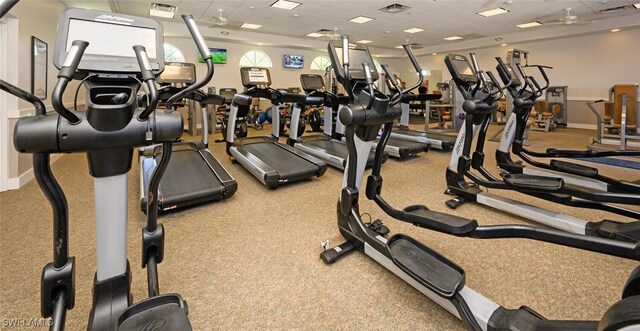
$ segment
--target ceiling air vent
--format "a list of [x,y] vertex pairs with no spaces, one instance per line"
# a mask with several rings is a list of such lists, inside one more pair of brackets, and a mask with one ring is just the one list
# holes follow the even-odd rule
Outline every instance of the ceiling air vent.
[[390,5],[379,9],[379,10],[387,13],[394,14],[410,9],[411,7],[406,6],[397,3]]

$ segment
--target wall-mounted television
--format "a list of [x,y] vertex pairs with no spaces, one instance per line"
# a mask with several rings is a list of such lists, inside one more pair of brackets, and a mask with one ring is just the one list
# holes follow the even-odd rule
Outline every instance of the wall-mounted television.
[[298,55],[284,54],[283,63],[284,68],[287,68],[300,69],[304,68],[304,56],[300,55]]
[[[226,64],[227,60],[227,49],[213,48],[209,48],[209,50],[212,56],[212,60],[214,64]],[[205,62],[200,53],[198,53],[198,59],[199,63],[205,63]]]

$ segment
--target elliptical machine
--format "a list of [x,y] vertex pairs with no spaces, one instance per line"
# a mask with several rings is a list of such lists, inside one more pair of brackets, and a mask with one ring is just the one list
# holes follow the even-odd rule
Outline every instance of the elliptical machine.
[[[501,58],[496,58],[499,64],[496,68],[503,83],[512,82],[506,87],[513,101],[513,111],[509,117],[502,135],[499,146],[496,152],[496,162],[500,168],[513,173],[552,177],[560,177],[567,183],[606,192],[615,192],[637,194],[640,190],[640,183],[621,180],[600,174],[597,168],[557,159],[551,159],[548,163],[532,159],[531,157],[545,158],[592,158],[614,156],[635,156],[640,155],[640,151],[615,150],[597,152],[593,150],[559,150],[551,147],[544,152],[530,150],[524,147],[524,134],[527,121],[537,98],[541,97],[544,91],[549,85],[549,80],[545,72],[545,66],[537,65],[528,65],[524,67],[536,67],[545,81],[545,86],[541,87],[535,79],[524,71],[523,67],[518,63],[516,68],[504,63]],[[511,152],[533,167],[526,167],[513,161],[511,157]],[[544,169],[554,172],[542,171],[538,169]]]
[[[483,72],[476,73],[475,55],[470,56],[475,68],[472,69],[467,58],[457,54],[450,54],[445,57],[445,63],[465,100],[464,110],[467,114],[463,128],[459,133],[446,171],[447,193],[457,197],[446,202],[448,207],[455,209],[467,201],[472,201],[516,215],[556,228],[573,233],[608,238],[632,242],[639,242],[640,238],[636,223],[624,223],[608,220],[592,222],[527,204],[484,191],[480,188],[509,190],[568,206],[601,210],[640,220],[640,212],[615,204],[640,204],[640,196],[636,194],[598,192],[567,183],[561,178],[508,173],[501,178],[495,177],[484,165],[484,146],[492,113],[497,109],[497,101],[502,95],[503,88],[489,71],[490,85]],[[478,99],[482,101],[481,108],[475,104]],[[507,126],[504,134],[510,134],[511,129]],[[473,140],[477,134],[477,140],[473,149]],[[508,89],[513,81],[506,83]]]
[[[68,221],[67,202],[64,193],[51,172],[48,156],[52,153],[87,153],[90,173],[94,178],[96,207],[97,271],[94,278],[93,301],[87,330],[191,330],[186,303],[178,294],[159,294],[157,264],[162,262],[164,255],[164,230],[162,224],[157,224],[158,204],[158,185],[171,157],[171,144],[182,135],[183,121],[180,113],[168,111],[155,113],[158,95],[154,79],[164,68],[163,41],[163,28],[157,21],[146,18],[81,9],[67,9],[60,14],[57,40],[54,55],[54,63],[60,70],[57,83],[52,94],[52,103],[57,115],[47,115],[43,103],[34,96],[16,87],[0,81],[2,89],[32,103],[38,114],[22,118],[16,123],[14,145],[19,152],[34,154],[34,171],[37,182],[52,206],[54,223],[54,260],[43,268],[41,284],[41,313],[43,317],[51,317],[51,330],[64,330],[66,311],[75,305],[75,259],[69,256]],[[127,174],[131,167],[135,147],[161,142],[166,152],[152,175],[147,202],[147,223],[142,232],[142,266],[147,268],[149,298],[134,304],[130,289],[131,273],[127,257]],[[62,104],[62,96],[69,81],[82,78],[87,91],[86,111],[70,111]],[[137,92],[142,86],[142,80],[146,83],[150,99],[145,109],[138,108]],[[182,15],[191,32],[196,28],[192,16]],[[108,46],[99,47],[106,33],[120,38],[111,38]],[[134,45],[142,39],[146,45]]]
[[[613,305],[600,321],[560,321],[548,320],[526,306],[515,309],[504,308],[465,285],[465,273],[462,268],[442,255],[407,235],[399,234],[386,238],[387,227],[367,225],[361,219],[358,200],[361,181],[368,151],[379,129],[384,125],[382,136],[376,150],[376,157],[372,173],[368,178],[365,193],[368,199],[374,200],[387,214],[399,220],[432,230],[461,237],[484,238],[527,238],[636,260],[640,260],[640,244],[624,243],[601,238],[581,236],[560,231],[517,225],[493,226],[478,226],[477,221],[431,211],[426,206],[410,206],[401,211],[394,208],[381,198],[382,178],[380,174],[383,149],[391,133],[391,122],[400,115],[392,106],[403,98],[400,92],[391,99],[375,89],[373,82],[378,74],[369,70],[373,61],[366,47],[360,46],[350,50],[347,36],[343,38],[341,64],[334,44],[329,44],[329,55],[339,80],[350,93],[350,103],[340,109],[340,117],[346,127],[346,136],[349,153],[348,165],[344,175],[341,195],[337,205],[338,227],[346,242],[336,247],[324,251],[320,256],[328,265],[356,249],[362,251],[461,320],[468,330],[566,330],[570,329],[599,330],[620,330],[627,327],[640,325],[640,290],[640,267],[635,269],[625,287],[622,300]],[[478,98],[473,104],[467,103],[467,107],[480,110],[495,107]],[[382,65],[388,76],[393,77],[387,66]],[[412,62],[417,65],[415,57],[408,51]],[[394,86],[401,90],[396,80],[392,77]],[[410,45],[404,45],[405,49],[409,50]]]

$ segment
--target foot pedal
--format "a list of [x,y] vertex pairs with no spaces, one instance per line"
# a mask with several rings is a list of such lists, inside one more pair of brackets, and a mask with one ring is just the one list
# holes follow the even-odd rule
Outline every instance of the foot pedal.
[[118,331],[157,330],[181,330],[188,331],[193,330],[187,317],[187,308],[186,303],[178,294],[166,294],[160,296],[149,298],[131,306],[121,314],[118,320]]
[[454,263],[443,256],[420,243],[414,239],[405,235],[397,234],[390,239],[387,245],[390,255],[397,266],[408,274],[414,279],[437,294],[445,298],[451,298],[464,287],[465,279],[465,275],[464,270]]

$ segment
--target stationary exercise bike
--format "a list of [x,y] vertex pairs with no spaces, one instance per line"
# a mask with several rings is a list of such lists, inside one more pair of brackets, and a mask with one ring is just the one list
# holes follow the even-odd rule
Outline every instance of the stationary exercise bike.
[[[164,227],[157,223],[158,205],[158,185],[171,157],[171,144],[182,135],[183,121],[180,113],[169,111],[157,112],[158,93],[154,79],[164,69],[163,28],[157,21],[147,18],[81,9],[67,9],[60,14],[56,44],[53,60],[59,71],[57,84],[52,94],[52,104],[57,115],[48,115],[42,102],[34,96],[4,82],[0,82],[3,90],[30,102],[35,106],[37,115],[22,118],[16,123],[14,145],[19,152],[34,154],[34,171],[37,181],[53,208],[54,226],[54,260],[43,268],[41,284],[41,313],[43,317],[51,317],[51,330],[64,330],[66,311],[75,307],[75,258],[69,256],[68,219],[67,200],[51,171],[48,158],[51,153],[87,153],[90,173],[94,178],[96,209],[97,271],[94,278],[93,299],[87,330],[191,330],[186,303],[178,294],[160,294],[157,266],[164,259]],[[147,223],[142,232],[142,266],[147,268],[149,298],[134,304],[130,289],[131,273],[127,257],[127,174],[131,167],[135,147],[161,142],[165,152],[150,180],[147,204]],[[70,111],[62,104],[62,97],[69,81],[75,78],[83,80],[87,92],[86,109],[82,111]],[[149,99],[146,108],[139,108],[136,95],[142,84],[146,82]],[[192,16],[182,15],[193,35],[196,27]],[[108,38],[110,45],[99,47],[106,35],[118,35],[120,38]],[[144,45],[134,45],[143,39]]]
[[[354,49],[350,49],[348,38],[343,36],[341,64],[334,45],[329,43],[329,55],[338,78],[350,95],[350,104],[340,108],[340,117],[346,127],[346,137],[349,150],[348,166],[345,170],[341,194],[337,204],[338,229],[347,241],[339,246],[325,250],[320,256],[325,263],[333,263],[350,252],[360,250],[401,278],[458,318],[462,320],[467,329],[472,330],[624,330],[640,327],[640,266],[632,273],[623,292],[622,299],[611,307],[600,321],[560,321],[548,320],[526,306],[515,309],[504,308],[465,285],[465,271],[451,260],[407,235],[397,234],[389,238],[384,233],[387,228],[377,225],[364,223],[359,208],[359,192],[367,154],[379,129],[384,125],[382,136],[376,150],[376,160],[371,174],[367,179],[365,194],[368,199],[373,200],[386,213],[395,219],[428,229],[455,236],[483,239],[496,238],[527,238],[640,261],[640,244],[624,243],[601,238],[581,236],[554,230],[520,225],[488,226],[479,226],[476,221],[433,211],[424,206],[410,206],[402,210],[395,209],[381,197],[383,179],[380,173],[384,148],[391,132],[391,123],[401,114],[392,107],[402,99],[401,92],[390,98],[375,89],[374,82],[378,73],[371,71],[373,61],[366,46],[358,46]],[[494,107],[479,99],[466,107],[479,110]],[[389,78],[393,76],[388,67],[383,65],[383,69]],[[411,52],[407,51],[413,63],[417,68],[417,61]],[[392,77],[394,86],[401,91],[397,81]]]

